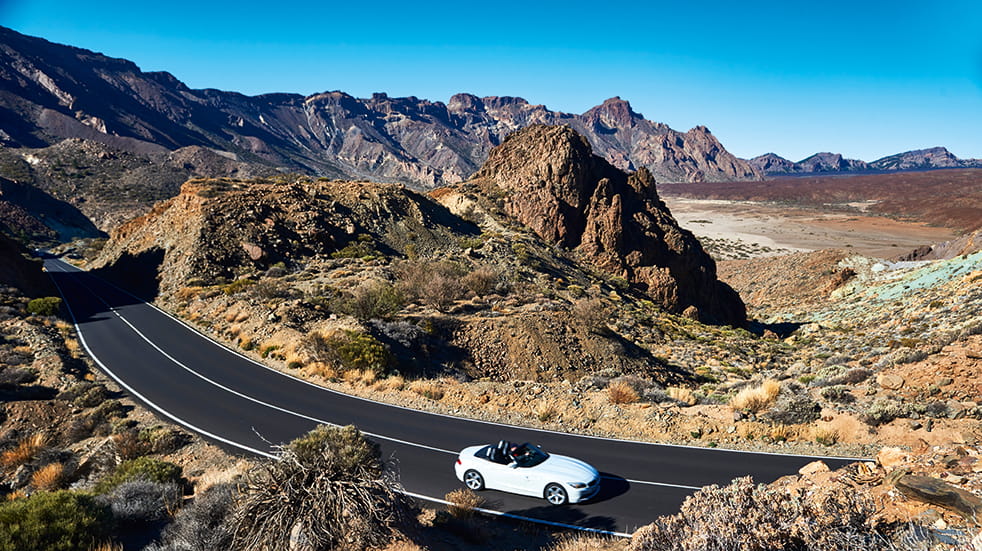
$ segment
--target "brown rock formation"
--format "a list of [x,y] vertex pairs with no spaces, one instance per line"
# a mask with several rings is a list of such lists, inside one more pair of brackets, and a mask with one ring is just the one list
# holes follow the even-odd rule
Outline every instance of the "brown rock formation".
[[738,294],[716,279],[715,264],[692,234],[679,226],[658,196],[654,178],[646,168],[628,175],[594,155],[588,142],[569,127],[534,125],[510,135],[502,145],[491,151],[488,160],[473,180],[484,188],[493,185],[505,193],[504,209],[506,213],[529,227],[542,238],[563,247],[577,250],[593,263],[608,272],[625,278],[642,289],[671,312],[680,313],[691,307],[698,309],[698,318],[706,322],[739,325],[745,322],[745,310]]

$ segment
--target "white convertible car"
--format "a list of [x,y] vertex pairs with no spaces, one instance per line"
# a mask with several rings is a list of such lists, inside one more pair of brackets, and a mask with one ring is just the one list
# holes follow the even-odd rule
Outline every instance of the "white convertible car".
[[553,505],[582,502],[594,496],[600,488],[600,476],[596,469],[583,461],[560,455],[551,455],[528,443],[518,445],[502,440],[498,445],[481,445],[468,447],[460,452],[455,465],[456,477],[472,490],[494,489],[524,495],[543,498]]

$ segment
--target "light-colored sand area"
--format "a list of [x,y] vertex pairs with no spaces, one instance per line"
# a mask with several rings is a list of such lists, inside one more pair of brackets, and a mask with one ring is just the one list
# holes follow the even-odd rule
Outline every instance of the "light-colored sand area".
[[850,248],[861,254],[881,258],[892,258],[922,246],[954,239],[958,233],[946,228],[932,227],[921,223],[905,222],[879,216],[856,213],[813,210],[750,202],[687,199],[674,197],[662,197],[679,223],[699,237],[716,241],[739,242],[747,244],[748,256],[764,256],[799,251],[832,248]]

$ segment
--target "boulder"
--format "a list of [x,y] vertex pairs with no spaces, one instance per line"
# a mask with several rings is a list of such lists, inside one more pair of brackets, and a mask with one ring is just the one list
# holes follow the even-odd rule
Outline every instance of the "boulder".
[[907,475],[901,477],[895,482],[895,486],[900,493],[911,499],[938,506],[958,513],[967,519],[974,522],[978,520],[982,511],[982,501],[975,494],[954,486],[936,478],[923,476]]

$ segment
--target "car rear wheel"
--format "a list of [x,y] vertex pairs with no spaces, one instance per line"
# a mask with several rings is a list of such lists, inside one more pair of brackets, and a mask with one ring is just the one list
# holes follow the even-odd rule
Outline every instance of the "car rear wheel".
[[568,499],[567,493],[563,487],[556,483],[551,483],[545,487],[544,495],[545,499],[552,505],[563,505],[567,503]]
[[468,470],[464,473],[463,480],[468,488],[475,491],[483,490],[485,486],[484,480],[481,474],[475,470]]

